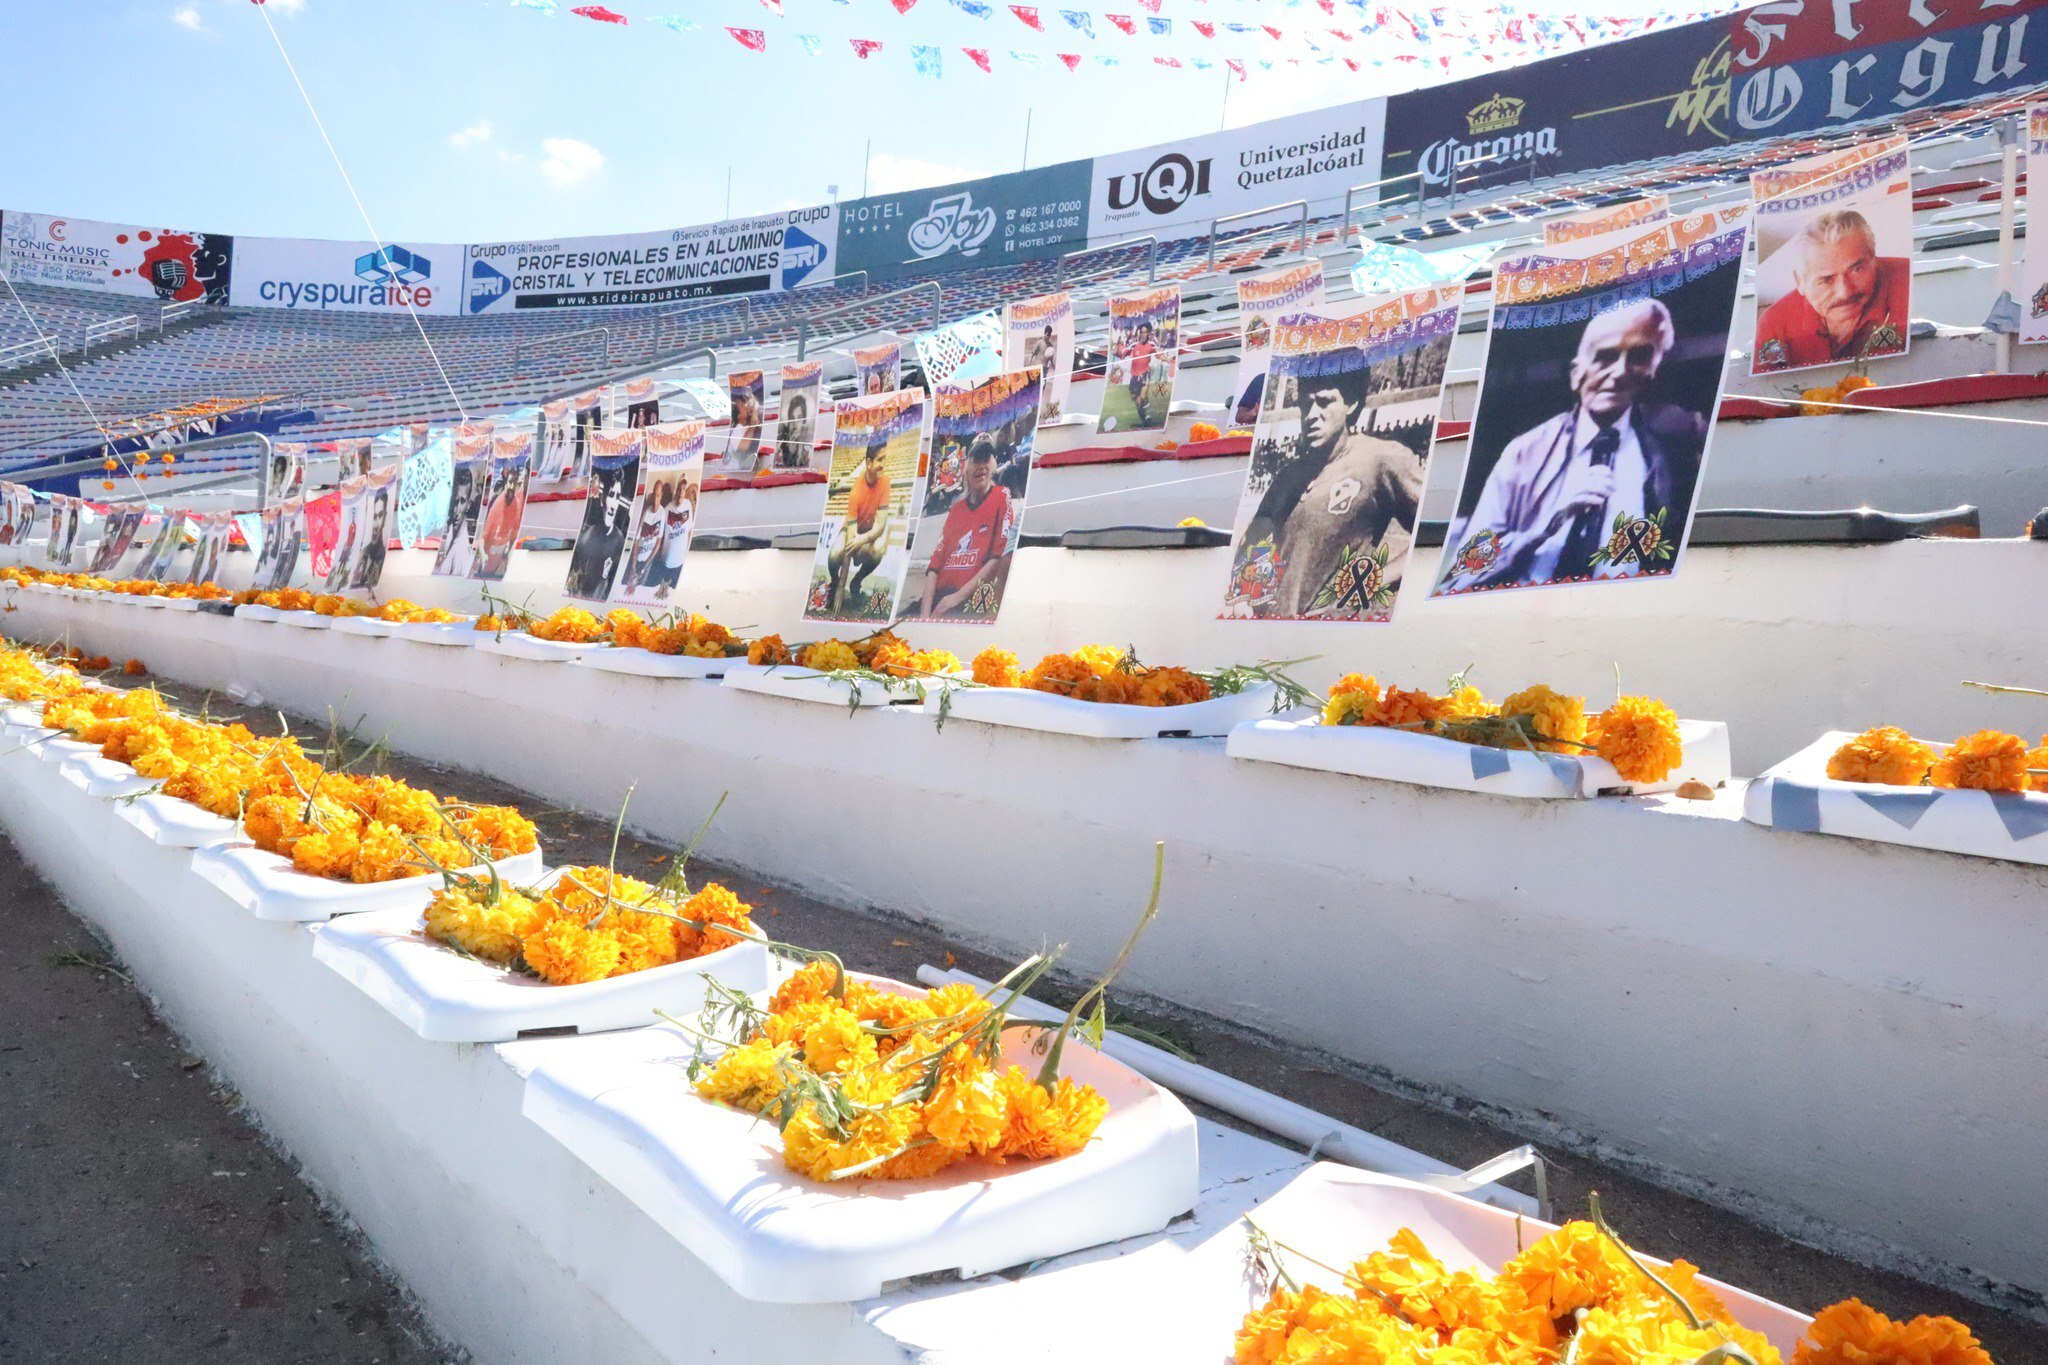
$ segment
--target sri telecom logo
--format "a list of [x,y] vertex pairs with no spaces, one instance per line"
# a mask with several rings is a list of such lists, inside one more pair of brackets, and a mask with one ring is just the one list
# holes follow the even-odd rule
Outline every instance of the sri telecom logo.
[[792,224],[785,229],[781,250],[782,286],[785,290],[792,289],[824,264],[827,252],[824,243]]
[[375,283],[392,282],[411,284],[431,277],[431,260],[397,245],[390,245],[356,258],[354,272],[358,278]]
[[509,295],[511,282],[508,276],[479,258],[471,262],[470,277],[468,283],[468,311],[473,314],[482,312]]

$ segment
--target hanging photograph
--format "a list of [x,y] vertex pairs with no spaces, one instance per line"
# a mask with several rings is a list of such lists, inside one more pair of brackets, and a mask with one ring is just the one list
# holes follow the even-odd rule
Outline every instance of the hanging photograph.
[[732,477],[750,477],[758,464],[764,435],[766,400],[764,370],[748,370],[728,374],[728,387],[730,414],[725,457],[721,472]]
[[[2022,345],[2048,341],[2048,243],[2037,243],[2030,234],[2028,248],[2023,251],[2020,319],[2018,340]],[[2026,112],[2025,163],[2031,167],[2048,167],[2048,105],[2031,105]],[[2048,175],[2028,175],[2023,195],[2028,224],[2048,223]]]
[[621,572],[629,541],[628,535],[647,429],[614,432],[592,431],[589,436],[591,447],[589,483],[583,515],[564,587],[565,596],[585,601],[604,602]]
[[46,546],[46,555],[49,562],[60,567],[68,567],[73,556],[82,518],[81,499],[54,494],[51,498],[52,522]]
[[1549,246],[1566,246],[1637,227],[1662,222],[1670,217],[1669,196],[1663,193],[1656,193],[1626,203],[1547,219],[1543,223],[1544,245]]
[[485,581],[502,581],[507,573],[523,520],[527,501],[534,433],[529,430],[500,432],[493,437],[480,515],[476,557],[470,578]]
[[1066,414],[1071,387],[1075,345],[1075,314],[1071,295],[1063,292],[1012,302],[1003,311],[1004,343],[1003,368],[1010,373],[1030,368],[1040,371],[1038,422],[1049,422]]
[[338,468],[337,484],[367,474],[371,468],[373,446],[370,438],[357,438],[336,443],[336,455]]
[[606,392],[599,388],[576,396],[571,400],[573,407],[573,427],[571,437],[571,459],[568,476],[573,481],[580,482],[588,475],[592,456],[591,435],[605,426]]
[[850,399],[838,405],[826,504],[803,613],[804,620],[886,623],[893,619],[908,565],[908,536],[912,497],[929,406],[922,389],[914,388],[867,398]]
[[198,522],[198,540],[186,581],[194,586],[219,580],[221,563],[232,534],[232,513],[216,513],[200,518]]
[[294,442],[277,442],[272,445],[266,469],[265,505],[280,503],[300,495],[305,485],[307,448],[305,444]]
[[813,455],[818,418],[824,397],[821,361],[801,361],[785,365],[781,370],[778,418],[773,465],[778,470],[808,469]]
[[151,534],[134,574],[136,578],[148,581],[167,581],[176,555],[183,546],[184,518],[181,514],[165,513],[152,518]]
[[1735,209],[1652,225],[1593,256],[1533,255],[1505,262],[1497,269],[1488,351],[1460,487],[1433,595],[1667,577],[1682,558],[1720,394],[1747,233],[1747,215]]
[[1233,525],[1233,553],[1221,618],[1379,623],[1389,621],[1408,566],[1464,286],[1457,284],[1371,297],[1315,312],[1289,314],[1275,321],[1250,462]]
[[546,482],[557,481],[571,474],[574,468],[577,437],[572,406],[568,400],[556,400],[542,405],[537,422],[537,454],[534,478]]
[[324,580],[324,590],[330,593],[340,592],[349,586],[354,573],[356,558],[361,552],[366,525],[364,516],[369,476],[360,475],[344,480],[339,490],[340,504],[339,530],[335,549],[329,560],[329,568]]
[[23,516],[23,504],[22,493],[26,491],[10,484],[0,484],[0,545],[11,545],[20,540],[26,540],[27,524]]
[[373,589],[379,584],[385,565],[390,535],[394,526],[399,495],[400,466],[393,465],[372,472],[367,478],[362,523],[363,529],[349,583],[351,589]]
[[899,340],[892,340],[872,346],[854,348],[851,353],[855,366],[857,396],[870,397],[892,392],[901,387],[902,346]]
[[1111,296],[1107,299],[1110,331],[1108,365],[1097,432],[1125,434],[1163,430],[1167,424],[1177,367],[1181,297],[1178,285],[1167,286]]
[[904,598],[909,619],[991,624],[997,617],[1021,531],[1040,408],[1041,377],[1035,367],[977,380],[951,381],[938,387],[933,399],[934,415],[928,473],[923,483],[916,540]]
[[1232,425],[1247,428],[1256,422],[1260,409],[1273,325],[1283,315],[1319,310],[1325,296],[1325,278],[1320,259],[1271,273],[1243,277],[1238,284],[1241,348],[1236,380]]
[[262,521],[263,549],[252,586],[260,591],[277,591],[291,585],[304,544],[304,510],[302,500],[290,500],[264,510]]
[[144,510],[140,508],[109,510],[101,537],[92,558],[88,563],[87,572],[94,576],[106,576],[133,545],[144,516]]
[[489,478],[492,441],[489,424],[464,424],[456,429],[452,442],[449,511],[432,571],[433,575],[466,578],[474,575],[477,557],[476,545]]
[[657,425],[661,419],[661,408],[654,379],[645,377],[627,381],[620,386],[614,408],[623,408],[626,426],[630,428],[643,428]]
[[631,516],[631,552],[614,585],[610,600],[632,606],[663,607],[671,606],[694,529],[703,476],[704,428],[700,422],[662,424],[644,429],[644,444]]
[[1913,235],[1910,155],[1901,136],[1810,158],[1751,175],[1757,246],[1756,287],[1757,323],[1752,349],[1752,376],[1905,355],[1910,341]]

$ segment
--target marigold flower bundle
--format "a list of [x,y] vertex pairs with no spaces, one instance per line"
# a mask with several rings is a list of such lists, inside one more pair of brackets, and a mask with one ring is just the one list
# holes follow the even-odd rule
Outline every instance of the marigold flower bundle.
[[698,613],[646,620],[630,609],[620,608],[608,612],[603,621],[605,635],[614,646],[624,648],[641,648],[660,655],[714,658],[734,657],[746,648],[729,629]]
[[217,600],[231,597],[229,591],[210,581],[202,584],[176,583],[139,579],[113,580],[74,573],[57,573],[26,566],[0,569],[0,582],[11,582],[22,585],[37,584],[78,591],[109,591],[124,595],[191,600]]
[[1132,651],[1099,644],[1082,645],[1068,653],[1047,654],[1028,670],[1016,674],[1016,659],[1005,651],[985,651],[976,660],[976,678],[1015,679],[995,682],[991,685],[1020,687],[1091,702],[1159,707],[1192,704],[1212,699],[1216,690],[1210,678],[1179,666],[1148,666],[1140,662]]
[[[888,628],[854,641],[831,639],[788,647],[776,636],[763,643],[762,657],[756,660],[750,650],[749,661],[769,663],[788,661],[819,672],[866,672],[899,679],[944,678],[960,672],[964,666],[958,656],[940,649],[918,649]],[[772,656],[778,652],[785,657],[779,660]]]
[[695,1067],[698,1095],[771,1117],[781,1129],[785,1164],[810,1178],[827,1181],[868,1173],[884,1179],[918,1179],[970,1158],[993,1163],[1059,1158],[1084,1148],[1107,1114],[1107,1101],[1093,1088],[1063,1077],[1048,1081],[1000,1060],[1001,1008],[971,986],[955,985],[907,996],[845,977],[834,962],[810,962],[777,990],[766,1011],[749,1014],[739,1036],[715,1061]]
[[[1396,1233],[1389,1246],[1344,1270],[1342,1293],[1296,1285],[1279,1264],[1284,1251],[1254,1228],[1253,1243],[1280,1268],[1280,1282],[1263,1306],[1246,1315],[1234,1342],[1236,1365],[1307,1365],[1311,1362],[1437,1362],[1441,1365],[1554,1365],[1565,1361],[1623,1365],[1685,1365],[1707,1359],[1782,1365],[1782,1356],[1761,1333],[1741,1326],[1690,1263],[1681,1259],[1654,1269],[1616,1238],[1601,1219],[1596,1198],[1593,1221],[1572,1221],[1543,1236],[1492,1274],[1449,1270],[1410,1228]],[[1795,1350],[1792,1365],[1992,1365],[1967,1328],[1949,1318],[1923,1318],[1900,1324],[1852,1299],[1823,1310]]]
[[409,600],[401,598],[384,603],[367,613],[373,619],[396,624],[431,623],[454,623],[463,619],[456,614],[443,608],[425,608]]
[[545,889],[508,887],[495,879],[460,878],[436,896],[423,915],[426,936],[485,960],[557,985],[581,984],[709,955],[757,934],[748,905],[723,886],[713,884],[691,894],[625,877],[601,865],[566,869]]
[[1624,779],[1635,782],[1660,782],[1679,766],[1683,753],[1677,715],[1667,704],[1650,697],[1622,696],[1607,710],[1589,717],[1581,697],[1562,694],[1540,682],[1513,693],[1496,706],[1458,674],[1441,694],[1392,686],[1383,689],[1375,677],[1353,673],[1340,678],[1330,689],[1323,709],[1322,724],[1398,728],[1488,747],[1594,755],[1607,761]]
[[1839,746],[1827,761],[1826,776],[1838,781],[2014,793],[2048,792],[2048,735],[2042,735],[2041,744],[2031,747],[2018,735],[1986,729],[1963,737],[1941,750],[1920,741],[1895,726],[1881,726],[1868,730]]

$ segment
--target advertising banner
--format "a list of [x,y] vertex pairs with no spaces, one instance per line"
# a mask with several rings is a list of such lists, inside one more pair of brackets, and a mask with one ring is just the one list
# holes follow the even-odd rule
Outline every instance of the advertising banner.
[[747,370],[729,373],[727,383],[731,415],[724,461],[721,472],[733,477],[750,477],[759,461],[765,422],[765,371]]
[[694,529],[702,482],[705,447],[703,424],[683,421],[645,428],[643,449],[631,512],[631,552],[613,584],[610,600],[631,606],[662,607],[671,606]]
[[1747,212],[1739,209],[1656,224],[1595,253],[1534,255],[1507,261],[1497,271],[1487,357],[1461,483],[1433,596],[1670,576],[1686,544],[1721,388],[1748,230]]
[[235,269],[229,301],[236,306],[266,307],[297,311],[339,311],[396,314],[456,315],[459,311],[459,277],[465,249],[462,245],[356,242],[243,237],[235,241]]
[[1722,144],[1729,138],[1728,43],[1725,21],[1687,25],[1389,98],[1381,175],[1402,178],[1384,188],[1389,197],[1446,197],[1455,185],[1462,190],[1685,152]]
[[1075,339],[1075,314],[1071,295],[1063,292],[1012,302],[1003,309],[1004,344],[1001,364],[1010,373],[1029,368],[1040,372],[1038,422],[1050,421],[1066,414],[1074,365]]
[[[1093,159],[1087,236],[1096,241],[1150,234],[1164,241],[1207,234],[1214,219],[1299,199],[1311,202],[1318,217],[1341,205],[1349,188],[1379,180],[1387,101],[1373,99]],[[1364,191],[1360,202],[1372,203],[1374,191]]]
[[612,431],[594,430],[590,434],[591,452],[588,493],[564,588],[565,596],[585,601],[606,602],[623,569],[646,434],[651,428]]
[[908,566],[911,503],[930,406],[922,389],[912,387],[877,396],[852,398],[838,405],[825,509],[802,617],[808,621],[884,624],[893,621]]
[[[2048,240],[2034,243],[2031,237],[2023,255],[2020,317],[2018,339],[2024,345],[2048,340]],[[2026,158],[2029,166],[2048,167],[2048,105],[2032,105],[2027,108]],[[2048,171],[2040,176],[2029,175],[2025,190],[2028,223],[2048,223]]]
[[1323,304],[1325,284],[1322,262],[1315,260],[1279,271],[1241,278],[1238,285],[1241,351],[1236,381],[1233,426],[1252,426],[1259,413],[1273,326],[1282,315],[1317,310]]
[[865,269],[876,279],[911,271],[923,274],[1060,254],[1084,244],[1089,230],[1090,161],[1075,161],[982,179],[850,201],[839,206],[837,267],[843,274]]
[[466,578],[474,576],[477,562],[477,543],[490,474],[492,443],[490,423],[472,423],[459,425],[452,436],[449,511],[432,571],[433,575]]
[[831,206],[814,206],[755,217],[665,231],[528,242],[478,244],[467,247],[463,311],[469,315],[543,308],[631,306],[731,294],[778,291],[834,275],[835,211]]
[[801,361],[785,365],[781,371],[773,467],[779,470],[808,469],[812,458],[817,418],[824,398],[821,361]]
[[909,570],[903,609],[908,619],[993,625],[998,613],[1021,532],[1041,403],[1041,376],[1034,367],[976,380],[940,384],[936,392],[930,458],[921,489],[916,556]]
[[901,386],[901,370],[902,350],[900,341],[892,340],[875,346],[853,349],[852,354],[856,370],[856,389],[859,396],[873,396],[894,391]]
[[1100,433],[1130,433],[1165,429],[1177,368],[1181,296],[1178,284],[1108,296],[1107,303],[1110,327],[1109,362],[1098,425]]
[[1892,138],[1802,160],[1751,175],[1757,249],[1756,286],[1757,323],[1751,351],[1751,374],[1758,375],[1906,354],[1910,341],[1913,235],[1909,152],[1904,138]]
[[1390,620],[1414,537],[1449,356],[1463,297],[1462,283],[1361,300],[1324,311],[1288,313],[1275,322],[1250,461],[1234,524],[1232,565],[1220,616],[1224,619],[1297,620],[1383,623]]
[[7,210],[0,218],[0,264],[13,282],[83,289],[156,299],[164,303],[202,301],[221,305],[230,301],[234,240],[227,235],[106,223],[93,220]]
[[1652,223],[1662,222],[1670,216],[1669,195],[1659,192],[1623,204],[1547,219],[1543,223],[1543,239],[1546,246],[1566,245]]
[[1891,0],[1884,4],[1777,0],[1717,21],[1728,35],[1733,137],[1738,140],[1806,131],[2007,91],[2039,83],[2048,55],[2048,25],[2040,21],[2038,0],[1978,5],[1934,5]]
[[470,577],[485,581],[502,581],[506,575],[525,512],[535,434],[530,428],[496,432],[493,437],[479,516],[476,559]]

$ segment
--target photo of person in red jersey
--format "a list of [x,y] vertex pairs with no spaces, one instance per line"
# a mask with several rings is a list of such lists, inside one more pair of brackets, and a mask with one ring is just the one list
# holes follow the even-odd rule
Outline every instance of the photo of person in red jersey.
[[1033,366],[1003,374],[943,384],[938,389],[930,466],[922,488],[913,559],[905,585],[906,619],[991,625],[999,612],[1021,533],[1041,399],[1042,372]]
[[996,582],[998,595],[1010,564],[1010,526],[1012,504],[1008,491],[996,483],[997,454],[994,441],[985,433],[974,437],[965,457],[963,492],[947,511],[928,568],[918,619],[939,619],[962,616],[982,584]]

